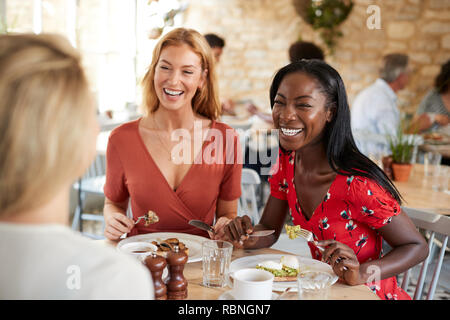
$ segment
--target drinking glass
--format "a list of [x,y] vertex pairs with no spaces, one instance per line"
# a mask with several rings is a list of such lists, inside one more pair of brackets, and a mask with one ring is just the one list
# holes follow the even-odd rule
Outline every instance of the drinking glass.
[[301,274],[297,277],[298,289],[298,296],[299,300],[327,300],[328,298],[330,288],[333,283],[333,276],[329,273],[325,272],[309,271]]
[[433,190],[445,192],[448,192],[450,173],[448,166],[440,165],[434,170],[432,178],[432,186]]
[[438,153],[434,152],[426,152],[424,155],[424,172],[426,176],[433,176],[438,169],[439,166],[442,158],[442,155]]
[[233,246],[230,242],[219,240],[207,240],[202,243],[202,257],[203,279],[203,286],[210,287],[216,288],[225,286],[231,260]]

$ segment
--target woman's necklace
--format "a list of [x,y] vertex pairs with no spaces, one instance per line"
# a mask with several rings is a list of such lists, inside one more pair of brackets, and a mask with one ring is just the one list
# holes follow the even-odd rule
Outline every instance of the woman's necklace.
[[155,117],[153,117],[154,126],[157,130],[157,132],[156,133],[159,141],[164,150],[166,151],[169,156],[169,161],[173,162],[175,161],[175,157],[170,150],[166,148],[166,146],[161,137],[159,131],[163,129],[161,129],[159,128],[156,123]]

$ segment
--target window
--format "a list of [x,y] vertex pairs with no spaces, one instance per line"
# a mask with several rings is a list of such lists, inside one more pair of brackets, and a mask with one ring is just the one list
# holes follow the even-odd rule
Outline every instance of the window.
[[37,33],[46,32],[63,34],[81,52],[85,69],[91,85],[92,90],[98,101],[98,109],[102,113],[107,110],[120,111],[124,110],[127,104],[140,104],[140,80],[148,67],[156,40],[150,38],[158,28],[181,26],[181,16],[177,14],[185,10],[187,4],[181,4],[179,0],[150,1],[144,0],[0,0],[0,28],[2,33],[2,25],[6,25],[9,32],[32,32]]

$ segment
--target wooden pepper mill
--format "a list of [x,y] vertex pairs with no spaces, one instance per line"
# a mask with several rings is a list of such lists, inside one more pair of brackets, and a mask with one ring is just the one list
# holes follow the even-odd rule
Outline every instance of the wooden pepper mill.
[[167,300],[167,287],[162,278],[163,272],[167,264],[166,259],[154,253],[150,254],[152,255],[147,256],[144,262],[147,267],[150,271],[153,280],[155,295],[155,300]]
[[187,289],[188,283],[186,279],[183,274],[184,267],[188,260],[188,256],[183,250],[179,250],[179,246],[174,246],[174,250],[169,252],[167,259],[168,266],[169,270],[169,277],[167,281],[166,281],[168,293],[168,300],[181,300],[187,298]]

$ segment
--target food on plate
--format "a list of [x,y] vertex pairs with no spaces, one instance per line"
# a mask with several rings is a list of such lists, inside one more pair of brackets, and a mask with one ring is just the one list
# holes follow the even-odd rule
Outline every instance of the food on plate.
[[150,210],[145,214],[144,218],[145,222],[144,224],[145,226],[149,226],[151,224],[157,223],[159,220],[159,218],[156,213]]
[[268,271],[275,275],[274,281],[278,282],[291,281],[296,281],[298,275],[300,271],[299,263],[296,257],[291,255],[285,255],[287,256],[282,256],[279,262],[270,260],[264,261],[258,264],[256,268]]
[[180,239],[174,238],[169,238],[164,240],[158,239],[160,241],[152,241],[152,245],[153,243],[158,248],[156,252],[156,254],[160,255],[166,258],[168,253],[173,250],[174,252],[176,245],[180,251],[184,251],[188,256],[189,254],[189,248],[182,242],[178,240]]
[[443,138],[444,137],[440,134],[436,132],[431,132],[433,133],[428,133],[424,135],[424,139],[431,140],[442,140]]
[[292,225],[285,224],[285,229],[287,234],[290,240],[291,239],[295,239],[300,236],[301,227],[298,225],[290,226]]

